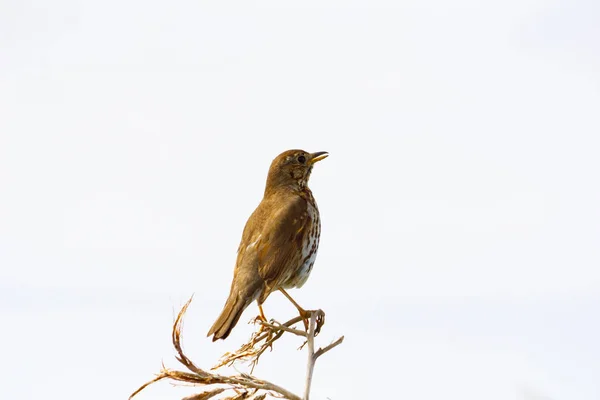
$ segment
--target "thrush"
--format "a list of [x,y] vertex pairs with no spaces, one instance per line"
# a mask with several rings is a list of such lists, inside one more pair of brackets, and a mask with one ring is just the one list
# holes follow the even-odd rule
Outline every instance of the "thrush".
[[285,289],[302,287],[309,277],[316,258],[321,229],[319,212],[313,195],[307,184],[314,164],[328,156],[327,152],[308,153],[302,150],[288,150],[277,156],[271,164],[268,174],[263,199],[249,218],[244,228],[235,266],[229,296],[220,315],[210,329],[207,336],[213,335],[212,341],[227,338],[246,308],[255,300],[258,304],[261,320],[266,321],[262,307],[263,303],[272,292],[280,290],[293,304],[304,318],[308,313],[295,302]]

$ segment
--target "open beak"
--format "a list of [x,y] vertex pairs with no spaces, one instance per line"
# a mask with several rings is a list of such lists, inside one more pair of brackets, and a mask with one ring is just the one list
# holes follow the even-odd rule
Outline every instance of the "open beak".
[[311,165],[328,157],[328,152],[322,151],[323,152],[318,152],[312,153],[309,155],[309,159],[308,164]]

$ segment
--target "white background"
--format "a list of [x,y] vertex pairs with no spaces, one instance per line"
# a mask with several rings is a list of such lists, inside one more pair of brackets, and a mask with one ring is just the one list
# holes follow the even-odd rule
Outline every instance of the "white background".
[[[323,225],[320,253],[307,285],[291,292],[305,308],[323,308],[329,317],[318,342],[323,346],[344,333],[347,341],[317,362],[313,399],[586,399],[600,399],[600,241],[600,24],[600,8],[594,0],[422,1],[201,1],[34,1],[0,3],[0,395],[7,399],[123,399],[160,369],[161,360],[175,367],[169,336],[174,313],[195,292],[184,330],[186,350],[202,367],[211,367],[219,356],[248,337],[256,307],[251,305],[228,341],[213,344],[204,336],[225,302],[243,224],[261,198],[268,165],[279,152],[292,148],[330,152],[330,157],[316,166],[310,183],[321,210]],[[254,373],[301,393],[305,363],[296,338],[280,341],[274,352],[265,355]],[[176,399],[200,390],[162,383],[138,395],[140,400]],[[268,317],[286,320],[296,312],[281,294],[273,294],[264,306]]]

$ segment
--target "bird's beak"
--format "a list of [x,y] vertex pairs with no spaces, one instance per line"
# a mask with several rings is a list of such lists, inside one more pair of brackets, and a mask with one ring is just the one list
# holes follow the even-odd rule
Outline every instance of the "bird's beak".
[[318,152],[312,153],[309,155],[309,159],[308,164],[311,165],[328,157],[328,152],[322,151],[323,152]]

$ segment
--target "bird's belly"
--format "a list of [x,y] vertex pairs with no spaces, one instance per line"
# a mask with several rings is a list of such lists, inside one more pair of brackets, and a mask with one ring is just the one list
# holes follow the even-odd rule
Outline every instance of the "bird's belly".
[[307,280],[310,275],[313,266],[316,259],[316,247],[315,250],[306,260],[299,268],[294,280],[290,286],[290,287],[294,287],[301,288]]

